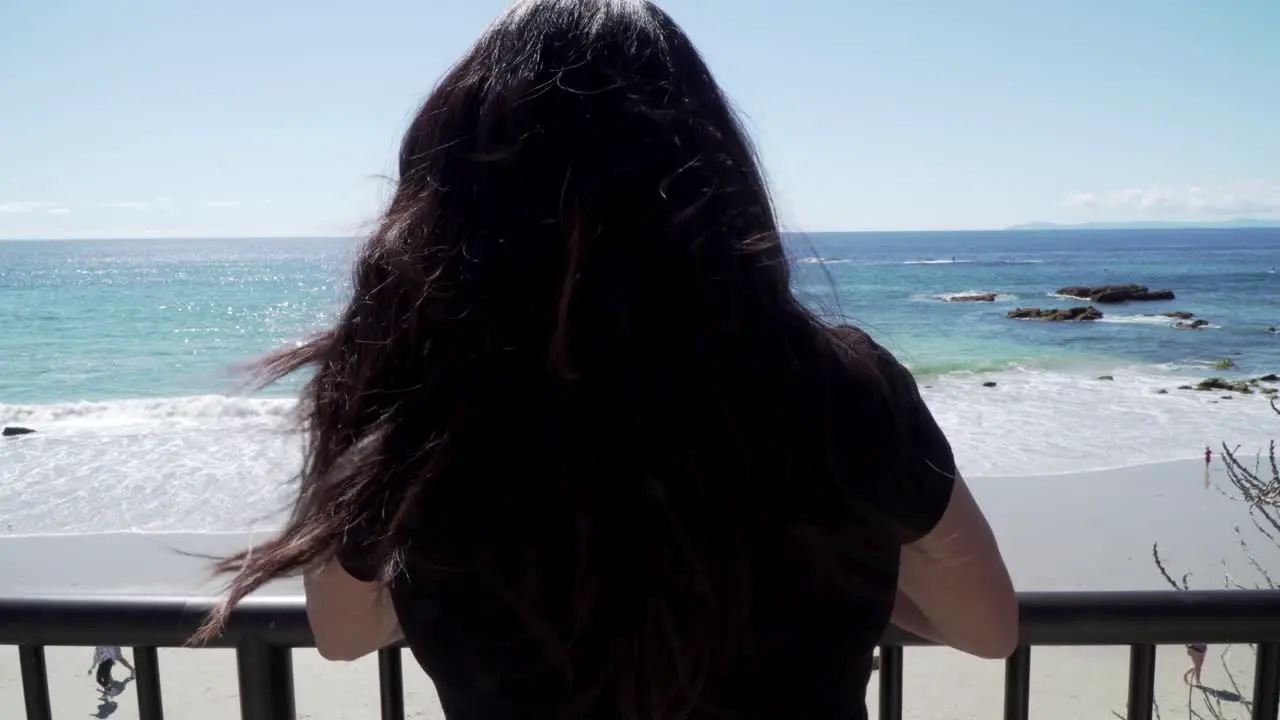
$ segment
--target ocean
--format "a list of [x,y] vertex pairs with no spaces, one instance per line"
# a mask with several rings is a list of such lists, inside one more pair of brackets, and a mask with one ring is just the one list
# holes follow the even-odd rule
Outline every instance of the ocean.
[[[951,439],[963,473],[983,476],[1056,474],[1193,457],[1224,442],[1255,452],[1280,431],[1280,422],[1263,396],[1177,390],[1212,375],[1239,378],[1280,371],[1280,297],[1280,229],[826,233],[790,237],[798,295],[818,309],[859,323],[911,367],[934,414]],[[330,323],[342,300],[356,241],[349,239],[0,241],[0,424],[34,428],[34,435],[0,439],[0,535],[107,532],[231,531],[273,525],[288,500],[301,446],[288,424],[296,381],[253,394],[244,392],[243,363]],[[1096,323],[1050,323],[1008,320],[1005,313],[1016,307],[1066,307],[1085,303],[1052,296],[1057,287],[1131,282],[1176,292],[1176,301],[1099,306],[1106,316]],[[1158,313],[1186,310],[1211,323],[1201,330],[1180,330]],[[997,292],[995,302],[944,302],[950,294]]]

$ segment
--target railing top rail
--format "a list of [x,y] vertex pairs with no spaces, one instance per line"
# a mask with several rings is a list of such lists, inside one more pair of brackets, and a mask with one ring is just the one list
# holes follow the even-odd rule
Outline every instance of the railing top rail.
[[[1031,645],[1090,645],[1280,642],[1280,590],[1216,590],[1210,591],[1074,592],[1020,593],[1021,643]],[[217,599],[181,596],[45,595],[0,597],[0,645],[122,645],[182,647]],[[210,646],[232,647],[249,638],[284,647],[307,647],[313,644],[301,596],[257,596],[246,599],[234,612],[225,634]],[[884,641],[890,644],[923,644],[919,639],[891,628]]]

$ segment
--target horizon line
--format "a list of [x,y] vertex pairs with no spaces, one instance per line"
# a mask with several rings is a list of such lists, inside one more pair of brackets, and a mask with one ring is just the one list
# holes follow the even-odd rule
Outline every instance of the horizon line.
[[[965,233],[992,232],[1029,232],[1063,230],[1093,231],[1159,229],[1163,230],[1192,229],[1280,229],[1280,219],[1258,218],[1238,218],[1219,222],[1203,221],[1126,221],[1074,223],[1032,222],[1009,225],[965,228],[900,229],[782,229],[782,235],[877,234]],[[340,234],[272,234],[268,235],[248,234],[229,235],[163,235],[91,237],[72,236],[54,237],[0,237],[0,242],[108,242],[150,240],[171,240],[190,241],[213,240],[356,240],[368,237],[363,234],[344,235]]]

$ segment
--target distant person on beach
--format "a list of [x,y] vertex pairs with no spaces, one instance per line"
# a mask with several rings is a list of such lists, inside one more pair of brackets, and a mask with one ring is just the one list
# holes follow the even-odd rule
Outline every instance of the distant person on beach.
[[92,665],[88,672],[92,675],[96,669],[96,681],[104,693],[109,691],[114,681],[111,675],[111,671],[115,663],[119,663],[129,671],[132,676],[134,668],[125,658],[119,646],[100,646],[95,648]]
[[1207,651],[1207,644],[1190,644],[1186,646],[1187,648],[1187,653],[1193,665],[1184,673],[1184,682],[1189,685],[1193,684],[1197,686],[1201,685],[1201,672]]
[[910,372],[862,330],[821,320],[794,296],[786,251],[760,165],[738,119],[689,39],[666,13],[645,0],[525,0],[507,10],[444,77],[413,120],[401,146],[397,186],[382,219],[357,258],[350,298],[332,328],[261,362],[267,381],[309,368],[301,403],[308,449],[293,513],[279,535],[217,565],[232,576],[228,596],[193,639],[215,637],[236,602],[272,579],[301,572],[316,647],[328,659],[353,660],[403,638],[437,688],[447,718],[807,718],[863,718],[874,649],[890,621],[911,633],[984,658],[1006,658],[1017,644],[1017,604],[1000,550]]
[[1205,450],[1204,459],[1205,457],[1204,484],[1205,489],[1210,488],[1210,468],[1212,456],[1212,450],[1207,446]]

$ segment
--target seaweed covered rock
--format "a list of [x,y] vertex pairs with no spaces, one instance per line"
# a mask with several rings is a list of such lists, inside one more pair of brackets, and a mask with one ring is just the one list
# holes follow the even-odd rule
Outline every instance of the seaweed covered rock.
[[1038,320],[1056,322],[1080,322],[1093,321],[1103,318],[1103,313],[1089,305],[1088,307],[1059,308],[1044,309],[1040,308],[1019,308],[1008,312],[1007,317],[1011,319]]
[[1056,291],[1056,295],[1085,299],[1102,304],[1109,304],[1133,301],[1163,301],[1176,299],[1172,290],[1151,290],[1146,286],[1134,284],[1122,284],[1120,285],[1090,286],[1073,286],[1061,288]]
[[1212,377],[1201,381],[1195,386],[1195,390],[1202,391],[1223,390],[1235,392],[1243,394],[1251,394],[1254,392],[1248,381],[1231,381],[1216,377]]

